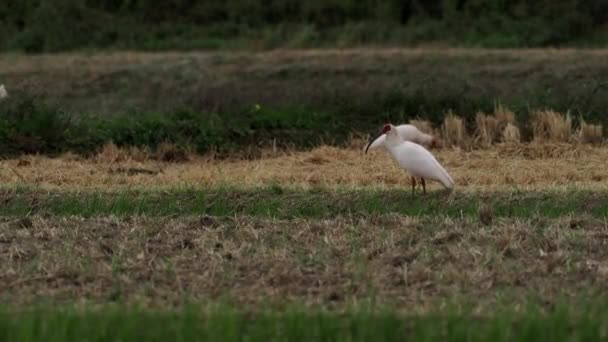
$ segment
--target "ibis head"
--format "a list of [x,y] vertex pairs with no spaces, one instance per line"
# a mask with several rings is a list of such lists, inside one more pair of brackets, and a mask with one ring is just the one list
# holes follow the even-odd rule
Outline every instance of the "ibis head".
[[383,127],[376,136],[371,137],[367,145],[365,151],[366,154],[371,144],[379,137],[384,134],[386,134],[391,131],[391,130],[393,126],[390,124],[385,124]]

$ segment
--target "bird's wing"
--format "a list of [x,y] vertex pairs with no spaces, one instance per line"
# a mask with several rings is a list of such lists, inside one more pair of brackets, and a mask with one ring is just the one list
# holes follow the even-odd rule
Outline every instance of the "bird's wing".
[[432,136],[421,131],[415,126],[410,124],[405,124],[396,127],[399,134],[403,141],[410,141],[419,144],[423,144],[427,145],[431,143],[432,139]]
[[403,152],[408,154],[407,158],[409,158],[408,167],[414,174],[418,174],[419,176],[434,179],[440,182],[447,188],[454,188],[454,181],[448,173],[430,152],[423,147],[417,144],[409,143],[408,146],[408,150]]
[[405,141],[417,141],[417,139],[420,133],[416,127],[412,125],[408,124],[404,124],[396,127],[400,137]]

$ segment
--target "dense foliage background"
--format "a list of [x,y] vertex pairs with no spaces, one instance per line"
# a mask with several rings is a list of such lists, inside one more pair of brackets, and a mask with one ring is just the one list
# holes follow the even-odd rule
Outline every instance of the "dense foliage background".
[[165,0],[5,0],[0,2],[0,48],[6,50],[21,50],[29,52],[58,51],[85,48],[121,48],[155,50],[164,49],[235,48],[269,48],[278,46],[299,47],[324,46],[349,46],[366,44],[413,45],[428,43],[440,43],[457,46],[516,47],[567,45],[599,46],[606,42],[608,15],[608,2],[601,0],[388,0],[268,0]]

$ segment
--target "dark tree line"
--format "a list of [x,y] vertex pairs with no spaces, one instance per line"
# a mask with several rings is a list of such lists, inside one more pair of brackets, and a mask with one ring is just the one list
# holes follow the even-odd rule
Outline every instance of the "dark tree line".
[[492,40],[503,39],[506,46],[553,45],[564,44],[601,29],[608,20],[608,0],[388,0],[384,1],[376,0],[191,0],[2,0],[0,4],[0,48],[32,48],[39,46],[39,50],[58,50],[82,47],[104,47],[123,42],[127,45],[138,46],[151,33],[161,37],[182,34],[186,31],[206,32],[207,36],[224,38],[242,35],[244,31],[252,31],[279,26],[308,25],[319,32],[355,23],[366,23],[371,31],[376,24],[403,30],[403,42],[408,43],[407,29],[416,30],[427,27],[428,39],[440,39],[482,45],[492,45]]

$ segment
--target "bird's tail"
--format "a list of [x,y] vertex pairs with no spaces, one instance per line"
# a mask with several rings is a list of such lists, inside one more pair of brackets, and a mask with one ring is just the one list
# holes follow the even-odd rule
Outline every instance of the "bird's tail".
[[444,168],[440,166],[440,171],[441,169],[439,180],[442,184],[445,187],[449,189],[453,189],[455,185],[455,183],[451,176],[450,176]]

